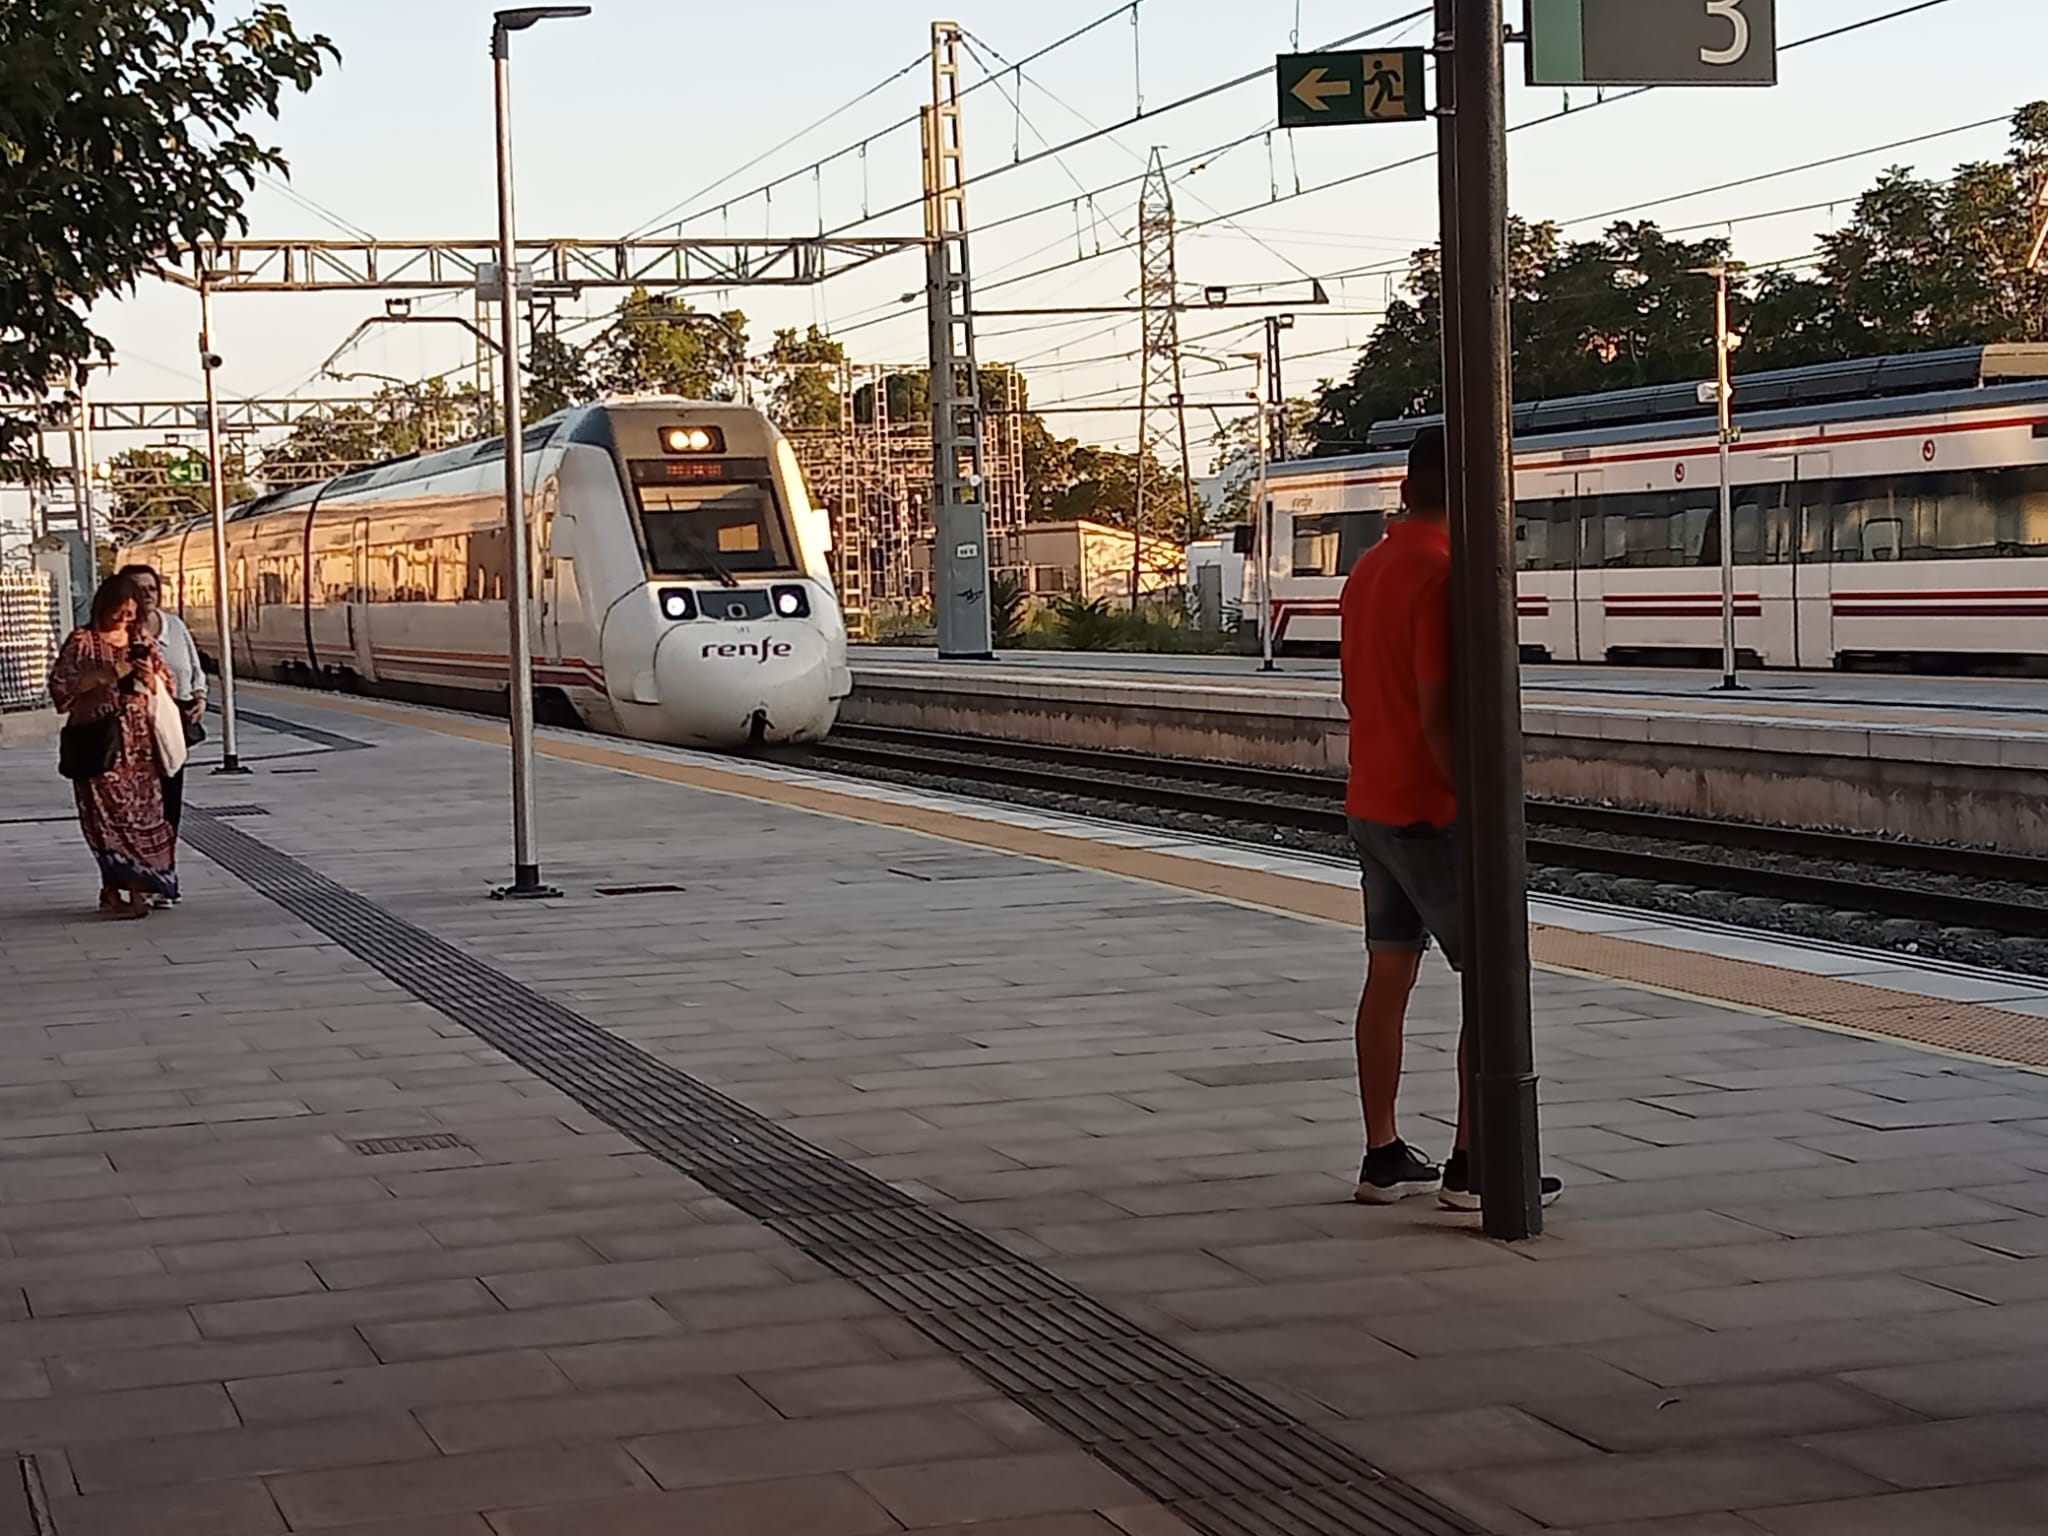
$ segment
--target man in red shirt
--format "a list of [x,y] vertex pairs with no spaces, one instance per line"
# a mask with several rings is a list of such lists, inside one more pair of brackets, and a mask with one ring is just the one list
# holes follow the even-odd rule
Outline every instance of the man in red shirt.
[[[1383,539],[1355,563],[1341,599],[1341,672],[1350,728],[1346,814],[1361,870],[1369,966],[1356,1020],[1356,1048],[1367,1145],[1355,1198],[1364,1203],[1391,1203],[1411,1195],[1434,1193],[1450,1209],[1479,1210],[1480,1195],[1467,1158],[1466,1053],[1462,1031],[1459,1052],[1459,1105],[1455,1149],[1442,1169],[1399,1137],[1396,1114],[1407,1003],[1431,934],[1455,970],[1461,959],[1461,919],[1451,716],[1448,498],[1444,436],[1434,427],[1422,430],[1412,444],[1402,493],[1405,515],[1389,524]],[[1560,1193],[1559,1181],[1546,1177],[1541,1186],[1546,1204]]]

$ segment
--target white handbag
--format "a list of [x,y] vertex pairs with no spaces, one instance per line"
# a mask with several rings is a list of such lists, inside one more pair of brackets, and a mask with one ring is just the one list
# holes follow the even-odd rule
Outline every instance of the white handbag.
[[150,689],[151,721],[161,770],[163,777],[173,777],[183,769],[188,757],[182,714],[168,690],[159,683]]

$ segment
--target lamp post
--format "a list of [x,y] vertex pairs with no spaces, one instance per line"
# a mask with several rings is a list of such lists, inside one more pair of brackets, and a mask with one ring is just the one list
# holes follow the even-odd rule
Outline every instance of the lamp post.
[[222,728],[222,757],[215,774],[236,776],[250,771],[240,763],[238,748],[238,723],[232,643],[231,574],[227,566],[226,499],[220,416],[215,375],[222,359],[212,349],[210,271],[202,270],[199,282],[200,313],[199,354],[204,379],[208,473],[213,559],[215,628],[217,639],[217,671]]
[[1717,686],[1724,691],[1741,691],[1744,685],[1738,680],[1732,522],[1731,449],[1739,434],[1732,423],[1732,391],[1731,358],[1734,343],[1729,324],[1729,269],[1724,262],[1709,268],[1695,269],[1698,274],[1716,279],[1715,329],[1716,379],[1713,385],[1701,387],[1702,397],[1711,389],[1717,407],[1719,496],[1718,521],[1721,574],[1723,681]]
[[492,36],[499,227],[499,290],[504,419],[503,440],[508,568],[508,657],[514,848],[514,883],[494,893],[500,897],[527,898],[559,895],[541,882],[535,832],[534,762],[530,587],[523,477],[522,405],[518,342],[518,294],[510,110],[510,36],[543,20],[588,16],[591,6],[533,6],[495,12]]

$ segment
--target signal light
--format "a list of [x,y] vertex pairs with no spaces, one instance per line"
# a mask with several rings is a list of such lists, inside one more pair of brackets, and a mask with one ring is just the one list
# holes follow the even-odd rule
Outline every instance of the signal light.
[[662,447],[667,452],[677,454],[693,454],[722,453],[726,447],[723,431],[715,426],[689,425],[662,428],[659,435]]

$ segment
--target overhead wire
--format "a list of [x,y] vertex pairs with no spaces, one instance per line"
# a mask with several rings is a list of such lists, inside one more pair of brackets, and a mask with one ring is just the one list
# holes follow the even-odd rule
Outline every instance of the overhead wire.
[[[1195,221],[1186,227],[1196,229],[1273,206],[1350,185],[1398,170],[1428,163],[1436,157],[1433,149],[1318,183],[1294,193],[1285,192],[1209,219]],[[1954,0],[1919,0],[1877,17],[1868,18],[1782,45],[1781,54],[1949,3]],[[1656,87],[1640,87],[1601,98],[1588,106],[1564,109],[1512,124],[1507,131],[1511,134],[1574,117],[1581,117],[1598,108],[1647,94]],[[979,285],[983,292],[1032,280],[1054,270],[1065,270],[1070,263],[1056,267],[1003,278]],[[1120,254],[1137,248],[1134,240],[1104,250],[1100,255]],[[1084,261],[1098,259],[1092,254],[1078,259]]]
[[[929,61],[929,52],[921,52],[905,64],[853,97],[767,149],[639,225],[623,238],[634,239],[663,226],[666,221],[690,204],[713,193],[723,186],[871,99]],[[818,173],[827,161],[820,161],[805,169]],[[745,201],[754,194],[749,193],[727,201]],[[710,209],[678,221],[678,226]],[[829,158],[843,158],[843,151]],[[794,177],[781,179],[773,186]]]
[[[868,144],[909,127],[917,126],[921,120],[921,111],[897,120],[856,142],[742,193],[734,194],[714,204],[708,204],[673,221],[676,229],[719,209],[751,200],[755,196],[772,195],[773,189],[821,170],[825,166],[856,152],[863,152]],[[1121,0],[1114,8],[1032,52],[1022,63],[1031,63],[1128,14],[1132,8],[1131,0]],[[967,85],[960,93],[962,99],[988,83],[984,80]],[[666,213],[646,227],[660,227],[670,222]],[[915,63],[925,63],[931,56],[926,52]]]

